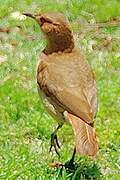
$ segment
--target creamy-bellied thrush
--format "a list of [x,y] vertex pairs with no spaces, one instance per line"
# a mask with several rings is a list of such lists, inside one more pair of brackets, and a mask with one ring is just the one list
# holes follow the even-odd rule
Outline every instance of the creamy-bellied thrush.
[[43,51],[40,57],[37,70],[37,76],[38,90],[43,102],[45,106],[49,112],[58,122],[58,126],[56,130],[52,133],[51,138],[51,144],[50,151],[53,145],[58,155],[59,144],[57,138],[57,132],[60,127],[66,122],[70,123],[74,133],[75,139],[75,147],[72,159],[73,161],[76,150],[82,155],[95,156],[97,152],[98,148],[94,126],[94,122],[93,120],[96,115],[97,109],[96,81],[95,80],[94,75],[88,62],[82,57],[80,52],[75,46],[75,45],[71,29],[68,21],[63,14],[59,13],[47,13],[35,15],[28,13],[23,14],[36,20],[38,23],[47,40],[47,45]]

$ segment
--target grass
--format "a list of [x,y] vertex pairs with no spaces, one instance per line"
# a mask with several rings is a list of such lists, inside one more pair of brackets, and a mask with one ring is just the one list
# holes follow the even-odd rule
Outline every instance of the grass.
[[[1,0],[0,15],[1,19],[0,24],[1,29],[9,27],[10,33],[2,32],[0,34],[1,47],[0,56],[1,65],[0,63],[0,179],[41,179],[39,180],[54,179],[70,179],[74,180],[81,179],[120,179],[120,161],[119,157],[120,137],[120,84],[120,62],[119,39],[120,27],[106,27],[101,29],[91,28],[86,28],[86,23],[88,26],[88,22],[101,22],[115,18],[120,17],[120,5],[119,0],[109,1],[93,0],[79,1],[81,0],[63,1],[58,1],[34,0],[36,1],[28,0],[19,1],[11,0]],[[50,136],[57,123],[47,113],[41,103],[37,92],[36,81],[36,66],[38,57],[45,45],[45,41],[42,37],[41,33],[37,24],[30,19],[24,20],[14,19],[11,17],[11,13],[17,11],[23,12],[28,11],[34,12],[53,11],[62,11],[70,20],[78,46],[79,46],[91,65],[96,75],[98,91],[99,105],[99,109],[95,123],[97,131],[100,150],[96,159],[92,159],[85,157],[76,156],[76,169],[70,172],[63,169],[57,168],[53,169],[48,165],[54,160],[60,162],[65,162],[70,159],[73,149],[73,139],[71,127],[66,125],[63,128],[59,133],[59,137],[62,147],[60,153],[61,155],[60,160],[53,151],[53,155],[49,154]],[[110,36],[112,40],[108,47],[104,48],[103,43],[106,37]]]

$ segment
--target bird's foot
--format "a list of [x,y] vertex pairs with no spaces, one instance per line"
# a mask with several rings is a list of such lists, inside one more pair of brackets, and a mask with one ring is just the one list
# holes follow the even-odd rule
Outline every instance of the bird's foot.
[[72,171],[75,170],[76,166],[76,163],[75,165],[74,160],[76,152],[76,148],[75,146],[72,157],[70,160],[71,161],[67,161],[64,166],[65,166],[65,167],[68,171]]
[[64,165],[64,164],[57,162],[53,162],[48,165],[52,168],[57,168],[62,167],[63,169]]
[[55,152],[56,152],[58,156],[60,156],[58,152],[58,150],[60,147],[59,143],[58,142],[57,135],[53,133],[51,135],[51,144],[49,152],[50,151],[51,152],[53,146],[55,150]]
[[67,161],[65,164],[58,162],[53,162],[48,165],[52,168],[60,168],[60,174],[62,174],[63,168],[65,168],[67,172],[71,172],[75,171],[77,167],[76,163],[74,163],[74,162],[70,160],[71,161]]
[[66,170],[67,169],[68,171],[72,171],[75,170],[76,167],[74,161],[70,160],[71,161],[67,161],[64,166]]

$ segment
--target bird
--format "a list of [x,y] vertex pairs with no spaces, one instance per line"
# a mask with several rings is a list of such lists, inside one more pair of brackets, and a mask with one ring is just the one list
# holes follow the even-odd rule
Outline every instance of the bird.
[[34,14],[30,13],[23,13],[23,15],[30,17],[36,21],[39,25],[47,41],[47,44],[40,56],[37,68],[37,81],[38,91],[45,107],[52,117],[56,120],[58,125],[54,132],[51,135],[51,141],[50,152],[53,147],[59,156],[58,150],[60,147],[57,136],[58,131],[65,123],[70,124],[73,131],[74,137],[75,145],[72,157],[69,162],[73,163],[76,152],[83,156],[96,156],[98,149],[98,145],[95,128],[94,127],[94,120],[96,116],[98,107],[97,92],[96,81],[95,76],[89,63],[83,56],[79,49],[76,45],[74,39],[72,30],[69,22],[67,18],[63,13],[57,12],[47,12],[45,13]]

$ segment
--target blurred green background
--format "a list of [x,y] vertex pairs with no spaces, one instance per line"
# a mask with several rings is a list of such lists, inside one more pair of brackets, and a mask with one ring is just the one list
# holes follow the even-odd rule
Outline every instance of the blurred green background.
[[[68,0],[33,0],[0,0],[0,179],[15,179],[48,180],[46,179],[54,180],[58,179],[62,180],[70,179],[74,180],[85,179],[120,179],[120,120],[120,0],[113,0]],[[37,24],[33,20],[28,18],[24,19],[20,13],[25,12],[30,12],[34,13],[56,11],[63,12],[69,19],[72,27],[76,43],[91,65],[96,75],[97,85],[98,90],[99,108],[97,116],[95,120],[95,124],[97,131],[99,146],[99,153],[95,159],[84,157],[77,155],[76,160],[77,166],[75,170],[70,172],[64,169],[57,168],[53,169],[48,165],[54,160],[57,162],[65,162],[69,160],[72,154],[73,148],[73,137],[71,127],[66,125],[58,133],[59,139],[62,146],[60,153],[60,160],[55,153],[49,155],[50,140],[50,136],[57,124],[47,113],[44,109],[41,103],[37,92],[36,81],[36,65],[40,54],[44,48],[46,43]],[[101,22],[103,27],[99,27]]]

